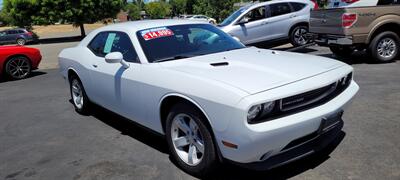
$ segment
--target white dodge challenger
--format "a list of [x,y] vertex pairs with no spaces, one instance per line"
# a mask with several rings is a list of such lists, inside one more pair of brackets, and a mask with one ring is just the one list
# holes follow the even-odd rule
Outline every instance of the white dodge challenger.
[[59,55],[60,72],[69,83],[74,107],[78,113],[88,114],[93,103],[101,106],[165,136],[169,146],[171,155],[181,168],[193,175],[201,176],[212,172],[216,164],[221,161],[226,161],[256,169],[267,169],[293,161],[317,151],[333,140],[343,126],[342,114],[345,107],[360,89],[353,79],[352,67],[336,60],[316,56],[246,47],[219,29],[209,24],[182,20],[152,20],[117,24],[103,27],[92,32],[75,47],[64,49]]

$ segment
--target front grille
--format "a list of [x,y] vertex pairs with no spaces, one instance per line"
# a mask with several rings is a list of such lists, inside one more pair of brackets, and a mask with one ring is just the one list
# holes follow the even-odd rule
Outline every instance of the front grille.
[[275,119],[293,114],[313,108],[321,105],[326,103],[334,98],[344,91],[351,83],[352,79],[352,72],[346,76],[329,85],[303,93],[288,97],[275,101],[276,105],[271,113],[266,116],[261,116],[251,121],[248,121],[249,124],[254,124],[263,122]]
[[283,112],[295,110],[301,108],[310,107],[314,107],[312,106],[322,104],[330,100],[335,97],[342,92],[350,85],[352,78],[352,74],[348,74],[350,75],[344,77],[332,84],[310,91],[300,94],[288,97],[281,100],[280,101],[280,110]]

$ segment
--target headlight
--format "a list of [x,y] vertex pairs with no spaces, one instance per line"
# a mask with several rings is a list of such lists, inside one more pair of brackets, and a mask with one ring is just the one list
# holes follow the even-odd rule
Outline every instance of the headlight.
[[257,119],[261,118],[267,115],[273,111],[275,106],[275,102],[269,102],[261,104],[252,106],[249,110],[247,116],[249,122],[254,120]]
[[250,121],[254,119],[259,115],[262,110],[262,105],[254,105],[256,106],[252,106],[249,110],[247,116],[248,120]]

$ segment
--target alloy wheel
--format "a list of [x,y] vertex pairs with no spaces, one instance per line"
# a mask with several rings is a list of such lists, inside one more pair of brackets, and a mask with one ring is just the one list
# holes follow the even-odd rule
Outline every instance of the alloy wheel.
[[172,122],[171,131],[171,137],[175,152],[176,152],[180,159],[190,166],[194,166],[198,165],[202,161],[204,154],[204,141],[198,125],[189,115],[183,114],[179,114],[174,117]]
[[299,28],[295,30],[294,35],[294,41],[299,45],[303,45],[307,44],[308,40],[306,36],[307,32],[308,31],[304,28]]
[[6,68],[6,72],[14,79],[22,79],[26,77],[30,74],[31,70],[31,66],[30,65],[29,60],[23,57],[16,57],[8,62]]
[[83,107],[84,102],[83,99],[83,93],[82,88],[78,80],[77,79],[73,79],[71,85],[72,96],[74,105],[79,109],[82,109]]
[[395,41],[391,38],[385,38],[380,41],[379,42],[377,48],[378,55],[385,58],[390,58],[396,53],[397,47]]

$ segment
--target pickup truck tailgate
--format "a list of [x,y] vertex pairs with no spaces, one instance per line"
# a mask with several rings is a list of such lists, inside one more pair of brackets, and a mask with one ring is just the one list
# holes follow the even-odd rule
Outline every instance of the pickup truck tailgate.
[[320,10],[316,10],[311,12],[310,19],[310,32],[313,33],[321,33],[328,34],[341,35],[345,34],[345,30],[342,26],[342,16],[345,12],[347,10],[343,9],[324,9]]

